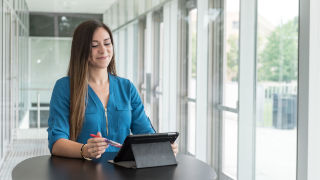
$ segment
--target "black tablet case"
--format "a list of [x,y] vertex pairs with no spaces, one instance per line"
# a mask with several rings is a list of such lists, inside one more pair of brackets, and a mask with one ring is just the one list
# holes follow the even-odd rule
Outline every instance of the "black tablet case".
[[125,141],[123,146],[114,160],[109,162],[128,168],[142,168],[162,166],[172,165],[176,165],[177,163],[171,147],[171,143],[173,143],[177,137],[179,133],[158,133],[160,134],[144,135],[137,135],[139,136],[132,135],[128,136]]

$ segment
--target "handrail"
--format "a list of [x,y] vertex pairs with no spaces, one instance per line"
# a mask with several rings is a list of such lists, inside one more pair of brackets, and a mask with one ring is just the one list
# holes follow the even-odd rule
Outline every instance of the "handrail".
[[39,130],[40,127],[40,94],[38,91],[37,98],[37,126]]
[[48,107],[41,107],[41,92],[49,91],[49,92],[53,90],[53,88],[21,88],[21,90],[26,91],[33,91],[37,96],[37,104],[36,104],[37,106],[33,108],[30,108],[30,110],[33,109],[37,111],[37,128],[40,129],[41,120],[40,115],[41,117],[41,112],[39,111],[43,110],[47,110],[50,108]]
[[54,89],[52,88],[21,88],[21,90],[34,91],[51,91]]

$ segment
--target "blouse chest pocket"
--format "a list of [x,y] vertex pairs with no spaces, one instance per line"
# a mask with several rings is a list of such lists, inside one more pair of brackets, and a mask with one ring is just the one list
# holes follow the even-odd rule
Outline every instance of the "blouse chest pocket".
[[130,129],[132,115],[131,114],[132,109],[131,105],[127,104],[119,104],[117,105],[116,106],[115,117],[116,117],[119,130],[120,129]]

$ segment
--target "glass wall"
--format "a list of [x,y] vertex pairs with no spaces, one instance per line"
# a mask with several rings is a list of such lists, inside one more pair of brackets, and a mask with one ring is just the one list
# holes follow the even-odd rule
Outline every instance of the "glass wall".
[[[176,68],[172,68],[170,59],[178,60],[174,55],[177,41],[173,41],[177,36],[165,36],[165,33],[175,35],[176,31],[170,29],[178,24],[169,16],[179,9],[169,7],[174,3],[165,0],[153,1],[137,0],[133,1],[127,0],[121,0],[112,5],[104,14],[104,23],[110,26],[113,31],[115,42],[115,48],[117,69],[118,75],[130,79],[136,86],[140,93],[141,98],[144,102],[146,114],[150,119],[155,129],[159,131],[168,131],[170,118],[168,118],[170,109],[167,103],[171,103],[171,106],[176,106],[169,99],[169,93],[174,93],[173,100],[176,92],[170,92],[170,87],[175,88],[176,82],[172,86],[167,78],[175,79],[176,75]],[[173,117],[177,116],[175,111],[171,113]],[[172,120],[171,124],[175,124]],[[168,17],[165,20],[164,16]]]
[[211,54],[213,62],[211,67],[213,72],[211,77],[213,84],[211,88],[214,104],[212,121],[214,121],[213,126],[214,130],[219,132],[217,136],[219,147],[219,151],[215,154],[219,166],[219,176],[223,179],[236,179],[238,172],[238,130],[239,126],[238,115],[238,107],[239,61],[239,50],[240,4],[240,0],[226,0],[224,1],[211,1],[211,6],[209,16],[212,20],[212,30],[209,32],[212,33],[212,54]]
[[146,15],[145,14],[145,13],[151,10],[153,10],[157,11],[157,6],[159,8],[165,4],[165,3],[171,1],[169,0],[151,0],[153,1],[147,0],[120,0],[115,3],[108,9],[106,11],[104,14],[104,22],[108,25],[109,25],[112,30],[115,30],[122,25],[127,25],[125,24],[136,19],[140,16]]
[[27,41],[28,31],[28,21],[26,17],[28,16],[28,10],[25,1],[21,0],[13,1],[1,0],[0,3],[0,55],[1,59],[0,68],[0,100],[1,98],[0,107],[0,164],[5,156],[9,143],[11,143],[20,119],[19,120],[19,115],[24,113],[26,111],[21,107],[26,98],[26,93],[22,91],[23,85],[27,83],[26,74],[22,74],[28,66],[26,65],[28,57],[28,45]]
[[[43,127],[47,127],[47,125],[49,114],[49,104],[53,87],[56,81],[67,74],[67,69],[69,61],[70,56],[71,44],[71,38],[38,37],[29,37],[30,47],[30,79],[28,87],[29,101],[29,117],[25,120],[29,119],[28,127],[31,128]],[[38,109],[41,109],[39,114]]]
[[240,0],[226,0],[224,3],[225,12],[224,17],[224,28],[223,59],[223,105],[231,108],[237,108],[238,104],[238,74],[239,52],[239,42],[240,10]]
[[19,55],[18,59],[19,73],[19,104],[19,116],[18,127],[21,128],[27,127],[26,120],[28,116],[29,112],[28,111],[28,107],[29,95],[27,90],[29,86],[29,71],[30,73],[29,65],[29,61],[27,60],[29,57],[29,49],[24,47],[29,47],[28,34],[28,30],[24,29],[25,28],[20,27],[21,31],[19,33]]
[[[241,170],[239,162],[247,157],[239,150],[242,144],[253,141],[251,154],[248,160],[252,160],[254,179],[260,180],[271,179],[296,179],[297,157],[297,101],[299,0],[256,0],[257,4],[256,15],[257,27],[247,27],[245,13],[240,10],[240,6],[245,9],[246,1],[233,0],[118,0],[103,13],[103,22],[110,26],[113,31],[115,46],[116,64],[118,75],[130,79],[137,87],[145,104],[146,112],[157,130],[166,131],[179,131],[180,152],[191,155],[211,164],[218,173],[220,179],[238,179]],[[83,21],[90,19],[102,19],[102,15],[59,13],[31,13],[30,24],[26,3],[22,0],[0,0],[1,9],[0,18],[1,31],[0,42],[0,56],[2,60],[0,64],[0,131],[0,159],[4,157],[6,148],[13,134],[12,128],[35,128],[46,127],[49,109],[49,102],[52,89],[56,80],[66,75],[70,54],[71,38],[74,28]],[[254,103],[250,117],[254,117],[247,128],[256,131],[247,139],[243,138],[242,121],[239,105],[249,97],[239,97],[241,84],[240,79],[248,69],[240,69],[244,49],[251,49],[239,46],[248,37],[239,37],[252,30],[255,41],[250,54],[255,65],[251,84],[255,89],[250,98]]]
[[34,12],[30,13],[30,36],[51,37],[72,37],[74,29],[82,22],[87,21],[85,20],[96,19],[102,21],[102,15],[98,14],[81,14],[59,13],[39,13]]
[[[250,82],[254,84],[255,94],[251,94],[255,98],[253,120],[252,125],[255,130],[253,147],[255,147],[255,153],[251,154],[255,163],[253,170],[255,174],[255,179],[263,180],[268,179],[296,179],[297,157],[297,99],[298,55],[298,29],[299,1],[290,1],[283,0],[277,1],[264,1],[258,0],[256,20],[257,19],[255,50],[250,53],[255,56],[256,74],[253,75],[257,82]],[[246,69],[239,69],[240,57],[240,30],[241,25],[240,12],[240,0],[227,0],[223,1],[211,0],[212,7],[209,11],[209,17],[213,26],[211,31],[212,35],[213,47],[212,57],[214,62],[212,67],[213,71],[212,78],[214,83],[212,88],[213,92],[214,105],[213,122],[213,129],[219,131],[219,140],[214,140],[219,146],[218,160],[213,159],[219,170],[219,177],[223,179],[238,179],[239,156],[245,157],[239,151],[240,134],[246,134],[246,132],[239,132],[239,122],[244,122],[239,120],[239,83],[239,71],[246,72]],[[251,141],[249,136],[248,139],[242,141]],[[222,11],[223,9],[223,16],[219,16]],[[216,95],[216,90],[221,93]],[[215,81],[217,75],[219,80]],[[244,101],[247,99],[242,97]],[[248,47],[241,47],[244,49]]]
[[[241,21],[240,0],[207,0],[212,4],[211,8],[198,10],[204,6],[197,6],[204,1],[190,0],[155,1],[137,0],[133,1],[121,0],[111,6],[103,15],[103,21],[112,28],[114,33],[116,61],[118,74],[131,80],[143,94],[142,98],[146,104],[146,111],[157,129],[168,129],[168,123],[176,124],[175,129],[181,131],[182,152],[198,157],[205,157],[209,154],[219,160],[215,163],[213,159],[211,164],[218,168],[220,179],[237,179],[239,172],[239,133],[239,117],[239,72],[247,69],[239,69],[240,61],[240,33]],[[258,5],[257,14],[256,45],[255,49],[256,61],[256,82],[255,106],[255,117],[253,127],[256,131],[254,135],[256,152],[254,155],[256,179],[282,179],[286,177],[295,178],[296,158],[296,131],[297,77],[297,32],[298,2],[288,9],[285,5],[289,3],[284,0],[277,1],[279,7],[275,8],[270,2],[264,2],[257,0]],[[70,35],[73,30],[67,28],[66,23],[73,27],[80,22],[79,17],[69,17],[65,15],[50,14],[39,19],[38,14],[34,14],[30,29],[31,33],[30,44],[32,48],[30,56],[30,85],[28,89],[30,96],[27,103],[30,109],[28,127],[42,127],[47,126],[42,121],[46,122],[50,92],[55,80],[66,73],[69,53],[66,49],[70,49]],[[213,88],[207,90],[214,95],[204,101],[197,96],[202,88],[206,88],[206,84],[202,84],[199,67],[210,61],[214,62],[208,71],[215,69],[208,79],[218,79],[218,83],[213,84]],[[205,151],[199,150],[199,140],[197,126],[202,123],[209,126],[207,136],[203,143],[207,149]],[[208,120],[199,118],[199,106],[205,103],[209,109],[213,109],[214,113],[208,113]],[[200,55],[202,46],[213,50],[213,58],[209,59],[207,55]],[[213,43],[217,49],[201,42],[207,42],[200,38],[203,32],[208,32],[209,44]],[[44,71],[55,75],[45,79],[37,78]],[[38,23],[47,23],[48,30],[36,28]],[[178,110],[173,112],[171,107],[176,106],[175,99],[182,103]],[[59,73],[50,73],[52,69],[46,70],[47,65],[59,69]],[[171,80],[178,77],[180,82],[173,84]],[[212,29],[205,31],[206,25],[214,25]],[[275,161],[282,161],[276,166],[271,164]],[[59,35],[60,39],[47,38]],[[39,107],[43,112],[39,117],[38,113]],[[172,92],[174,86],[178,86],[178,90]],[[178,67],[173,66],[176,62],[180,63]],[[218,154],[210,153],[217,149]],[[211,99],[219,99],[212,103]],[[274,151],[279,146],[281,150]],[[174,19],[175,13],[178,17]]]
[[28,36],[29,38],[29,17],[28,19],[29,14],[22,10],[26,8],[26,4],[21,2],[18,6],[20,10],[18,11],[18,15],[22,20],[26,22],[25,26],[20,26],[19,44],[19,56],[18,60],[19,72],[19,116],[18,127],[23,127],[22,122],[24,122],[26,118],[28,115],[28,102],[29,96],[27,90],[29,82],[29,71],[30,73],[29,64],[29,49],[25,47],[29,47]]
[[258,0],[257,19],[258,26],[257,29],[257,82],[256,90],[257,94],[256,100],[257,108],[256,112],[257,116],[256,121],[256,180],[279,179],[296,179],[297,143],[297,88],[298,66],[298,32],[299,0],[270,0],[268,1]]
[[102,21],[102,14],[82,14],[60,13],[36,13],[32,12],[30,15],[30,36],[29,40],[30,48],[30,57],[28,67],[30,67],[28,74],[30,78],[27,85],[24,90],[28,95],[26,105],[24,106],[27,110],[20,122],[19,126],[22,128],[43,128],[48,126],[49,106],[52,90],[56,81],[60,78],[66,76],[70,57],[72,36],[75,28],[82,22],[92,19],[96,19]]

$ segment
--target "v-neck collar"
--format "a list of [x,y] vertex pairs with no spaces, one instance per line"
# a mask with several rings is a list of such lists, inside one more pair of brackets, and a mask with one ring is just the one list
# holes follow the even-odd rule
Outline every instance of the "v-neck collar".
[[[113,90],[114,86],[113,81],[114,83],[113,78],[114,78],[112,74],[108,72],[109,80],[109,97],[107,105],[107,109],[109,109],[109,107],[111,107],[112,100],[113,96]],[[91,93],[88,93],[92,95],[92,98],[96,104],[97,105],[101,107],[104,112],[105,110],[105,108],[103,104],[98,96],[89,84],[88,85],[88,91],[91,91]]]

